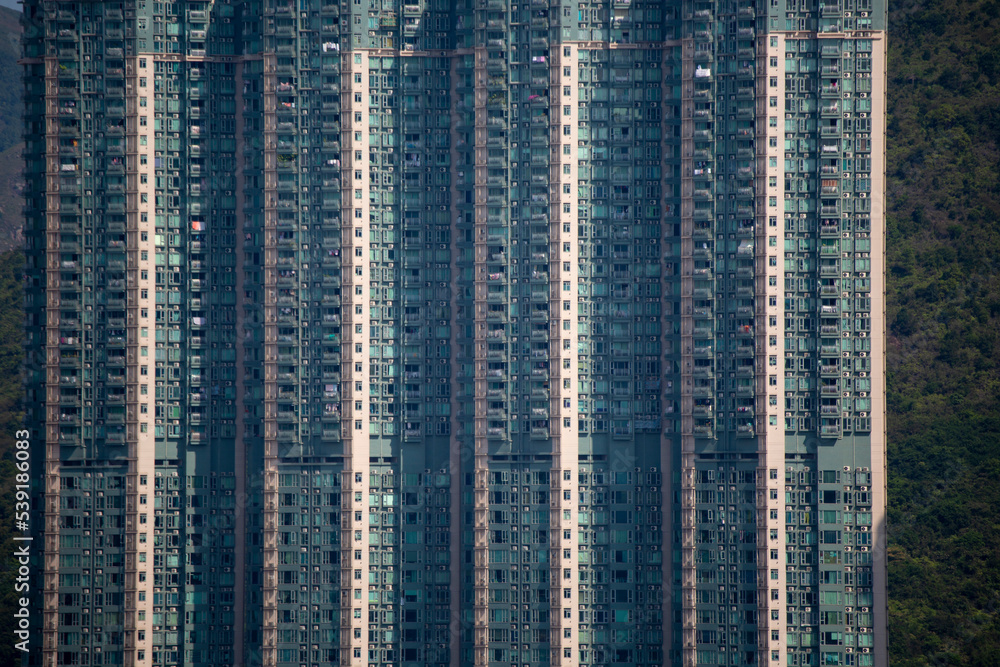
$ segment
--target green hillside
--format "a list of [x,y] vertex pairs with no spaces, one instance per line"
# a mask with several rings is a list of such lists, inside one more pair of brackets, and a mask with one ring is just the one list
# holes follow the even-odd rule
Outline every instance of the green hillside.
[[[14,433],[23,426],[21,407],[22,392],[20,371],[22,356],[23,300],[21,289],[23,255],[18,252],[8,252],[0,255],[0,636],[13,637],[14,625],[13,611],[16,604],[15,580],[18,564],[12,555],[15,547],[11,530],[14,523],[15,500],[14,496],[15,470],[13,459],[14,445]],[[13,641],[0,642],[0,665],[13,666],[18,652],[13,647]]]
[[898,0],[890,4],[888,157],[889,341],[889,550],[890,646],[893,667],[936,667],[946,665],[1000,666],[1000,344],[1000,22],[1000,2]]

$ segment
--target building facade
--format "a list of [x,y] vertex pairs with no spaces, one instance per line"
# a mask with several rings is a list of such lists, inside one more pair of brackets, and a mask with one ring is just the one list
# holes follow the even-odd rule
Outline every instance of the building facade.
[[489,666],[582,665],[885,665],[884,155],[886,12],[884,0],[583,0],[264,0],[71,2],[24,0],[27,405],[34,445],[37,629],[29,665]]

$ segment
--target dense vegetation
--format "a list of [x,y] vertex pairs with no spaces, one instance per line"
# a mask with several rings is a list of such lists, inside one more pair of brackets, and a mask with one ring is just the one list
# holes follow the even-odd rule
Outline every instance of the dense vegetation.
[[[1000,357],[1000,1],[893,0],[890,13],[888,164],[889,536],[890,650],[894,667],[1000,666]],[[12,434],[20,424],[20,254],[0,255],[0,606],[9,610],[12,594],[10,551]],[[12,96],[0,96],[0,148],[5,166],[14,161],[20,112]],[[0,82],[5,90],[20,90],[14,51],[6,47],[17,24],[0,8]],[[0,175],[0,217],[7,226],[11,219]],[[0,664],[14,664],[9,641],[0,643]],[[10,637],[10,613],[0,613],[0,636]]]
[[1000,1],[896,0],[890,3],[888,158],[889,214],[888,221],[889,411],[889,551],[890,647],[893,666],[1000,665],[1000,427],[1000,69]]
[[14,477],[16,472],[13,461],[15,431],[22,428],[21,400],[22,396],[21,377],[23,314],[23,300],[21,288],[24,255],[18,252],[8,252],[0,255],[0,636],[7,641],[0,641],[0,665],[16,665],[15,657],[18,653],[13,647],[14,620],[12,614],[19,596],[14,589],[18,564],[12,556],[15,547],[12,530],[15,516]]

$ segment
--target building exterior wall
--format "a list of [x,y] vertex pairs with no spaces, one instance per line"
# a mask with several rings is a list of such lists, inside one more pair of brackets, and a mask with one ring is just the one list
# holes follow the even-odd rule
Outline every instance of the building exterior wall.
[[91,3],[26,1],[27,382],[44,545],[38,556],[43,664],[440,665],[885,664],[884,180],[885,6],[868,0],[845,0],[805,12],[798,3],[614,1],[610,3],[378,1]]

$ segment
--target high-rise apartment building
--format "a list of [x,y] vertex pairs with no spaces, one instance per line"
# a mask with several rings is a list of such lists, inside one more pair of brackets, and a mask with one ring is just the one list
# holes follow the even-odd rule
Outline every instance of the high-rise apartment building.
[[466,666],[885,665],[884,156],[885,0],[262,0],[73,2],[25,0],[28,417],[33,428],[39,606],[31,665]]

